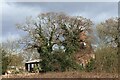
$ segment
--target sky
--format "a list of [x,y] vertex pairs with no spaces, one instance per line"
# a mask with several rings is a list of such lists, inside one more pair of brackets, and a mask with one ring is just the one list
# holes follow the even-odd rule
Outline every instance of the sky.
[[4,41],[8,39],[14,40],[20,38],[20,37],[25,35],[26,34],[22,31],[16,28],[16,24],[19,23],[24,23],[26,19],[26,17],[33,16],[33,17],[37,17],[38,14],[45,12],[63,12],[72,16],[72,15],[77,16],[82,16],[86,18],[91,19],[94,23],[95,24],[100,23],[100,22],[112,17],[117,17],[118,15],[118,3],[116,2],[59,2],[61,3],[57,2],[3,2],[2,7],[2,36],[0,36],[0,41]]

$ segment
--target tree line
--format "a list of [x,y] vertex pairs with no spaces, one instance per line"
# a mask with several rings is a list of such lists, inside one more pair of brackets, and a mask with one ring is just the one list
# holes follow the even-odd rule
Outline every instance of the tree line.
[[[15,62],[20,62],[22,64],[23,60],[27,61],[27,60],[35,58],[42,59],[41,63],[40,64],[41,70],[45,72],[52,71],[61,71],[78,70],[82,69],[80,64],[77,64],[74,57],[75,54],[80,51],[81,47],[80,42],[89,42],[91,46],[92,42],[95,42],[93,26],[94,26],[93,22],[89,19],[79,16],[71,16],[64,13],[61,13],[49,12],[47,13],[43,13],[39,15],[35,18],[27,18],[26,22],[25,23],[21,23],[16,25],[18,29],[20,29],[26,32],[27,34],[28,35],[18,41],[19,47],[22,47],[19,56],[13,56],[12,54],[13,59],[20,57],[21,60]],[[120,28],[118,25],[119,18],[111,18],[109,19],[98,24],[97,24],[96,28],[97,32],[97,38],[99,38],[99,41],[97,45],[97,49],[94,52],[95,56],[96,54],[96,59],[91,61],[86,67],[87,67],[87,71],[91,71],[95,69],[97,71],[105,70],[106,72],[117,71],[118,62],[117,61],[119,52],[118,51],[118,50],[120,46],[120,42],[119,37]],[[7,49],[9,48],[5,48],[2,45],[1,49],[3,57],[2,59],[3,63],[2,62],[3,66],[2,68],[4,73],[7,68],[7,65],[13,64],[11,62],[15,61],[15,60],[8,62],[7,62],[10,56],[6,56],[7,52],[8,53]],[[85,40],[81,40],[80,35],[81,32],[85,32],[87,37]],[[9,53],[13,53],[16,47],[12,50],[13,51]],[[20,55],[23,54],[24,52],[24,55]],[[18,66],[17,63],[16,66]]]

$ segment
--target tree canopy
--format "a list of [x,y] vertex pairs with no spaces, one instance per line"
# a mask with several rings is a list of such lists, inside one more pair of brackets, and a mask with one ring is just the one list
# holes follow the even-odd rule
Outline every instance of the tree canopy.
[[85,32],[88,34],[91,32],[92,24],[93,24],[91,20],[84,18],[80,16],[70,16],[63,13],[57,13],[49,12],[47,13],[43,13],[39,15],[34,19],[30,18],[28,18],[24,24],[17,24],[17,26],[18,28],[23,30],[27,32],[28,33],[28,37],[27,37],[25,42],[22,42],[26,45],[25,49],[37,49],[37,51],[39,54],[39,58],[43,59],[42,60],[41,65],[43,70],[47,71],[51,71],[53,67],[55,71],[55,65],[60,65],[59,68],[64,70],[61,71],[63,71],[67,69],[72,66],[73,68],[72,62],[73,64],[73,57],[72,55],[77,52],[80,48],[80,33],[84,31]]
[[97,25],[97,30],[99,38],[106,44],[112,44],[110,45],[118,46],[119,44],[119,37],[120,29],[118,25],[118,18],[111,18],[105,21],[106,22],[101,22],[101,23]]
[[102,41],[106,44],[112,46],[112,47],[116,47],[117,49],[117,54],[119,54],[120,46],[120,31],[119,22],[119,18],[111,18],[107,20],[106,21],[101,23],[97,25],[97,30],[99,37],[101,40]]
[[97,25],[97,29],[98,35],[100,39],[100,44],[102,43],[104,44],[100,45],[96,51],[96,65],[100,67],[96,67],[100,70],[98,71],[103,70],[107,72],[117,72],[118,68],[119,64],[118,66],[118,61],[120,46],[120,34],[119,19],[117,18],[110,18],[105,21],[106,22],[101,22],[101,23]]

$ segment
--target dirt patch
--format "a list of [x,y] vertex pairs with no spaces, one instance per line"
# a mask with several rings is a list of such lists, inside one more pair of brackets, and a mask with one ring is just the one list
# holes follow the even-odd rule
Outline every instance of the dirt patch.
[[49,72],[47,73],[32,73],[18,74],[11,74],[2,76],[2,78],[118,78],[118,74],[112,73],[102,73],[88,72],[90,73],[86,72]]

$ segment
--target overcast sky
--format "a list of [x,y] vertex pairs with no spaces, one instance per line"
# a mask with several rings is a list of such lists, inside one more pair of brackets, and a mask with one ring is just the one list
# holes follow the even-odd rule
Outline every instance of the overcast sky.
[[24,32],[21,31],[17,29],[15,25],[16,23],[20,23],[25,22],[26,17],[32,16],[35,17],[39,14],[45,12],[50,12],[48,11],[57,12],[64,12],[70,15],[82,16],[90,19],[96,24],[109,18],[113,17],[117,17],[118,15],[118,3],[116,2],[92,2],[94,3],[90,2],[75,2],[69,3],[71,2],[64,3],[66,2],[58,3],[59,2],[54,3],[46,2],[48,3],[42,2],[6,2],[8,3],[4,3],[2,7],[3,7],[2,15],[2,39],[1,37],[0,35],[0,39],[1,39],[4,41],[9,38],[11,39],[15,39],[21,37],[19,36],[24,35]]

